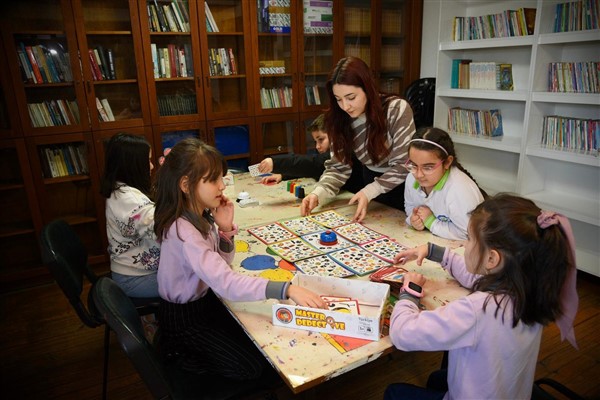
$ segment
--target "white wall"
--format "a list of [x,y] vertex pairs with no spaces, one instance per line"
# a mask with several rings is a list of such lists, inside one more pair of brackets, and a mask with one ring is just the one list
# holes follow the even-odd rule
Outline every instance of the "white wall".
[[440,1],[444,0],[424,0],[423,5],[423,14],[421,54],[420,78],[432,77],[436,77],[437,56],[438,52],[439,20]]

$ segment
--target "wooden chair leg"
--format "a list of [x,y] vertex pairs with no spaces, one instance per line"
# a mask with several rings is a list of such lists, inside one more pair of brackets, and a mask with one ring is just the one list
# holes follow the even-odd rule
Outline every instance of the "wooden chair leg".
[[104,356],[103,375],[102,398],[104,400],[108,399],[107,398],[108,369],[109,357],[110,335],[110,329],[107,323],[105,326],[104,339]]

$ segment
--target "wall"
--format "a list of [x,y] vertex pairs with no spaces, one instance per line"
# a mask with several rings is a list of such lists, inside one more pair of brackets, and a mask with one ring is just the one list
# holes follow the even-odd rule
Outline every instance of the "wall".
[[421,50],[421,63],[420,76],[421,78],[432,77],[436,77],[436,72],[439,36],[439,20],[440,0],[424,0],[423,5],[423,26]]

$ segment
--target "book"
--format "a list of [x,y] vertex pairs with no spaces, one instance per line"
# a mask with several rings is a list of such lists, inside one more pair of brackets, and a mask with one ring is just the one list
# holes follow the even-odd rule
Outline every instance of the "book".
[[207,2],[205,2],[205,9],[206,19],[207,31],[210,32],[219,32],[219,29],[213,15]]
[[500,90],[514,90],[513,83],[512,68],[512,64],[504,63],[498,64],[497,81],[497,88]]
[[102,104],[102,103],[98,97],[95,98],[96,102],[96,106],[98,111],[99,119],[102,122],[106,122],[110,121],[110,120],[107,113]]
[[501,136],[503,135],[503,131],[502,118],[500,111],[501,110],[495,109],[491,110],[490,109],[491,125],[491,131],[490,133],[492,137]]
[[461,61],[461,59],[454,59],[452,60],[451,79],[451,88],[456,89],[460,88],[459,87],[459,68]]
[[104,109],[108,117],[108,120],[111,121],[115,121],[115,118],[109,103],[107,99],[101,99],[101,102]]
[[269,28],[268,32],[275,33],[291,33],[291,27],[290,0],[270,0],[268,8],[268,23]]
[[32,71],[33,71],[34,83],[39,84],[44,83],[38,64],[34,56],[33,51],[31,46],[26,46],[22,43],[21,42],[22,47],[27,55],[29,61],[31,65]]

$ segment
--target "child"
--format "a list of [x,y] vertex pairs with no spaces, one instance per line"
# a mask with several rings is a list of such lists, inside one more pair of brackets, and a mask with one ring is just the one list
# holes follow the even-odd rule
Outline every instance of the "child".
[[110,138],[106,147],[104,172],[101,183],[101,194],[107,199],[105,208],[107,236],[109,244],[108,248],[112,278],[124,291],[129,297],[158,297],[157,272],[159,263],[160,249],[154,234],[154,204],[150,198],[151,186],[150,174],[154,167],[151,161],[151,146],[143,136],[119,133]]
[[469,218],[468,213],[482,202],[484,198],[480,189],[472,177],[462,166],[457,159],[453,143],[447,132],[437,128],[428,127],[419,129],[413,136],[409,144],[409,158],[405,166],[411,174],[407,176],[404,195],[406,217],[406,223],[415,229],[420,230],[428,229],[435,235],[448,239],[463,240],[467,238],[467,229]]
[[563,339],[567,338],[572,345],[576,347],[573,324],[578,304],[576,289],[576,270],[573,235],[568,219],[556,213],[541,210],[530,200],[507,194],[502,194],[486,200],[475,208],[470,219],[464,257],[431,243],[398,253],[394,261],[403,263],[416,259],[417,265],[421,265],[424,258],[437,262],[464,286],[471,290],[471,294],[432,311],[419,311],[419,300],[427,290],[424,276],[414,272],[405,273],[403,289],[393,311],[390,322],[390,337],[395,346],[404,351],[430,351],[449,350],[448,369],[436,372],[430,376],[427,389],[405,384],[391,384],[386,391],[384,399],[486,399],[491,398],[514,399],[530,399],[543,327],[552,321],[556,321]]
[[234,205],[223,193],[225,186],[222,178],[228,170],[222,155],[213,147],[193,138],[188,138],[177,143],[168,154],[157,174],[156,193],[155,232],[161,243],[161,256],[158,278],[161,301],[158,317],[161,328],[160,347],[166,355],[178,355],[178,361],[187,369],[200,373],[208,371],[229,378],[241,380],[258,378],[267,364],[264,358],[222,305],[212,292],[232,301],[255,301],[270,298],[284,299],[290,298],[302,306],[324,308],[325,304],[317,294],[286,282],[277,282],[235,273],[230,266],[235,254],[234,236],[239,228],[233,223]]
[[[259,171],[265,173],[275,171],[276,173],[262,178],[261,181],[264,185],[271,182],[279,183],[283,180],[306,177],[312,178],[318,181],[325,169],[324,162],[330,159],[330,145],[328,136],[325,130],[325,115],[321,114],[314,120],[309,129],[315,142],[315,146],[318,153],[317,155],[301,155],[291,154],[278,156],[264,159],[260,164]],[[355,193],[362,188],[362,165],[357,160],[353,165],[351,175],[341,189],[350,191]]]
[[407,158],[408,142],[415,131],[412,110],[408,102],[394,95],[380,93],[371,70],[363,60],[355,57],[346,57],[339,60],[326,84],[330,105],[326,115],[326,127],[331,143],[331,159],[325,163],[325,170],[312,193],[304,198],[300,210],[303,216],[307,215],[325,199],[334,197],[350,177],[355,164],[361,164],[362,182],[348,204],[358,204],[353,219],[359,222],[366,216],[368,204],[372,199],[399,209],[404,209],[404,184],[407,173],[403,166]]

